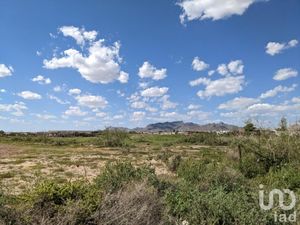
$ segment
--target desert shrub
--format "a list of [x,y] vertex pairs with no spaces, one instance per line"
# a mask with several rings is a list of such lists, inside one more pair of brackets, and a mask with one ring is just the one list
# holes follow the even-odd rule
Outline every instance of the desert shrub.
[[182,162],[182,157],[180,155],[176,154],[172,156],[167,160],[167,166],[170,171],[175,172],[176,172],[179,167],[181,162]]
[[187,159],[181,163],[178,169],[177,173],[180,178],[182,178],[191,183],[196,183],[200,182],[203,178],[205,170],[206,163],[208,163],[209,162],[195,160],[191,159]]
[[267,135],[254,138],[253,137],[247,138],[241,138],[235,141],[233,145],[234,145],[242,152],[241,165],[241,170],[247,177],[252,178],[258,175],[265,174],[271,169],[277,168],[278,169],[287,164],[293,162],[298,162],[299,164],[300,159],[299,155],[300,147],[300,141],[299,137],[295,136],[288,135],[287,133],[283,133],[279,136],[273,136]]
[[169,191],[166,196],[166,201],[168,208],[170,214],[180,220],[184,220],[188,221],[190,225],[213,224],[222,224],[226,225],[237,224],[272,224],[272,218],[260,210],[256,199],[250,194],[242,190],[232,192],[228,192],[221,187],[213,188],[206,192],[201,191],[188,183],[185,183],[180,185],[175,189]]
[[129,135],[128,132],[123,131],[119,130],[111,130],[105,129],[107,130],[103,131],[102,136],[103,145],[106,147],[125,147],[127,144],[127,140],[129,139]]
[[121,224],[126,225],[132,224],[147,225],[158,224],[156,225],[162,224],[164,208],[160,198],[155,188],[146,181],[142,182],[131,183],[126,185],[118,191],[114,193],[109,193],[104,197],[103,201],[93,216],[93,224],[117,225]]
[[0,190],[0,225],[17,225],[22,224],[20,218],[19,214],[13,209],[7,206],[6,204],[7,204],[9,200],[8,197]]
[[157,155],[156,158],[158,160],[160,160],[165,163],[169,170],[173,172],[176,172],[182,160],[182,159],[181,155],[172,153],[171,151],[163,151],[163,152]]
[[260,162],[254,154],[248,154],[244,156],[240,162],[239,167],[240,171],[242,172],[245,177],[249,178],[253,178],[259,175],[263,175],[267,173],[265,166],[262,160]]
[[210,146],[228,145],[228,139],[223,138],[216,133],[200,132],[199,133],[191,134],[192,135],[187,135],[182,138],[182,142],[185,143],[195,144],[212,145]]
[[124,186],[124,185],[133,181],[139,181],[143,179],[147,179],[152,183],[157,183],[157,180],[154,169],[147,167],[136,168],[129,162],[117,162],[113,163],[108,163],[105,168],[103,172],[95,179],[96,186],[108,192],[113,192],[119,189]]
[[228,191],[232,191],[246,186],[246,181],[243,175],[238,171],[221,163],[207,162],[198,160],[188,159],[180,164],[177,173],[180,178],[182,178],[187,182],[193,185],[202,190],[206,190],[210,189],[214,187],[220,187],[224,188],[224,190]]
[[257,178],[257,183],[266,185],[273,188],[277,188],[281,189],[285,188],[296,191],[300,189],[300,169],[299,164],[290,164],[278,169],[273,169],[269,171],[269,173],[264,176],[262,176]]
[[[81,221],[83,223],[90,214],[97,206],[101,198],[101,192],[95,189],[93,185],[88,185],[81,181],[60,184],[47,180],[39,183],[33,190],[21,197],[22,200],[26,202],[23,213],[27,223],[32,224],[77,224]],[[62,221],[66,221],[71,218],[73,223],[62,223]],[[73,217],[70,218],[70,208],[73,212]]]

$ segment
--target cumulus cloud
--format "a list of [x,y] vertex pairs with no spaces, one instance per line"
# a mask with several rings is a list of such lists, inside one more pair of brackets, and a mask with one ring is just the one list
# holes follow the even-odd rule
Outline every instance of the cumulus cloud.
[[276,87],[273,89],[269,90],[264,93],[263,92],[260,96],[260,98],[264,99],[267,98],[274,97],[278,94],[280,93],[284,93],[291,92],[295,90],[297,86],[297,84],[294,84],[290,87],[288,87],[280,85]]
[[197,71],[201,71],[205,70],[209,68],[209,64],[208,64],[201,60],[200,59],[199,57],[195,57],[192,62],[192,66],[193,70]]
[[137,112],[133,112],[131,120],[135,121],[139,121],[143,120],[146,114],[145,112],[139,111],[135,111]]
[[155,86],[157,87],[153,87],[143,90],[141,93],[141,95],[144,97],[159,97],[164,95],[168,92],[168,88],[166,87],[159,87]]
[[23,111],[26,110],[27,110],[27,105],[26,107],[25,103],[21,102],[16,102],[13,104],[0,104],[0,113],[1,111],[4,112],[9,112],[14,115],[16,116],[20,116],[24,115]]
[[296,77],[298,76],[298,71],[294,69],[290,68],[282,68],[284,69],[279,69],[275,74],[273,78],[275,80],[280,81],[285,80],[289,78]]
[[203,20],[207,19],[218,20],[222,19],[227,18],[233,15],[241,15],[247,10],[249,6],[253,4],[257,0],[204,0],[206,1],[200,0],[183,0],[178,4],[182,9],[182,14],[180,15],[180,19],[181,23],[185,23],[186,21],[197,20]]
[[201,111],[199,110],[192,110],[188,112],[187,115],[189,119],[194,120],[207,120],[209,118],[210,114],[211,113]]
[[[118,80],[122,83],[126,83],[128,80],[128,74],[121,70],[120,66],[121,60],[119,53],[120,47],[121,47],[119,42],[115,42],[112,46],[105,45],[105,40],[103,39],[97,41],[95,40],[96,36],[90,35],[88,40],[90,40],[89,47],[87,48],[88,54],[79,51],[73,48],[66,50],[62,53],[63,56],[59,58],[54,56],[52,59],[43,61],[44,67],[48,69],[69,68],[77,69],[83,78],[93,83],[97,83],[106,84]],[[77,34],[77,31],[72,28],[72,32],[64,33],[65,36],[71,36],[80,44],[86,39],[85,30],[82,34],[78,31],[80,35]]]
[[190,110],[195,110],[200,108],[201,106],[200,105],[190,104],[187,108]]
[[119,78],[117,79],[122,83],[127,83],[129,79],[129,74],[125,72],[121,71],[120,74]]
[[24,91],[17,94],[17,95],[27,100],[37,100],[42,99],[42,96],[41,95],[34,92],[28,91]]
[[131,107],[137,109],[144,109],[148,107],[149,107],[148,104],[142,101],[136,101],[131,103]]
[[291,101],[294,103],[300,103],[300,97],[293,97]]
[[70,106],[65,112],[64,114],[67,116],[83,116],[87,115],[87,112],[81,111],[81,109],[77,106]]
[[42,85],[45,84],[51,84],[51,79],[49,78],[45,78],[44,76],[40,75],[37,76],[32,79],[33,82],[36,82]]
[[161,104],[161,108],[164,110],[172,109],[176,108],[178,104],[169,100],[170,96],[168,95],[164,95],[160,100]]
[[7,66],[3,64],[0,64],[0,78],[4,77],[11,76],[14,71],[14,70],[11,66]]
[[142,78],[150,78],[154,80],[159,80],[164,79],[167,75],[167,70],[166,68],[158,69],[154,66],[152,65],[147,61],[143,63],[143,64],[139,69],[138,75]]
[[86,31],[85,28],[80,28],[72,26],[62,26],[64,27],[60,27],[59,30],[64,36],[68,37],[68,36],[73,38],[75,39],[77,44],[80,45],[84,45],[85,43],[85,41],[93,41],[95,40],[97,36],[97,32],[93,30],[94,31]]
[[287,43],[283,42],[284,43],[272,42],[267,43],[266,48],[266,53],[272,56],[282,53],[284,50],[295,47],[298,45],[298,41],[294,39]]
[[209,98],[213,96],[224,96],[224,95],[237,93],[243,89],[243,85],[245,84],[245,77],[243,76],[227,76],[227,77],[215,80],[211,80],[207,79],[206,83],[201,83],[205,85],[205,89],[203,90],[198,91],[197,95],[201,98]]
[[68,95],[77,95],[81,94],[81,90],[77,88],[73,88],[75,89],[70,89],[68,93],[70,94]]
[[201,77],[197,79],[189,82],[190,86],[195,87],[193,86],[197,86],[201,84],[206,85],[208,85],[210,81],[210,79]]
[[77,96],[76,99],[77,100],[79,105],[93,109],[101,109],[106,108],[106,107],[108,103],[105,98],[101,96],[87,95],[83,95],[81,96]]
[[235,60],[230,62],[226,65],[227,64],[220,64],[217,69],[218,73],[224,76],[227,75],[231,74],[232,75],[238,75],[243,74],[244,66],[242,60]]
[[260,102],[260,100],[259,99],[244,97],[237,97],[233,99],[224,103],[220,104],[218,107],[219,109],[232,110],[241,110],[246,108],[256,103]]

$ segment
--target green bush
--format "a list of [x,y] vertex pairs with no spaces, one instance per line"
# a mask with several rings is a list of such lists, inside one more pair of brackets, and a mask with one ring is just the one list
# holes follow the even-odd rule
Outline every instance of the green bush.
[[227,225],[236,224],[256,224],[272,224],[272,217],[268,214],[266,214],[260,210],[256,199],[248,193],[241,190],[233,192],[228,192],[220,187],[212,189],[206,192],[201,191],[188,183],[184,183],[175,189],[169,191],[166,196],[166,203],[168,208],[168,212],[179,220],[184,220],[188,221],[190,225],[219,224]]
[[103,145],[106,147],[125,147],[128,145],[127,142],[129,138],[129,136],[128,132],[123,131],[119,130],[111,130],[105,129],[107,130],[103,131],[102,137]]
[[187,135],[182,138],[182,142],[185,143],[204,145],[218,146],[220,145],[224,146],[229,144],[228,137],[227,139],[218,135],[217,133],[199,132],[200,133],[190,134],[192,135]]
[[95,182],[96,186],[108,192],[113,192],[120,189],[122,187],[126,184],[135,181],[140,181],[144,179],[147,179],[154,184],[155,183],[157,183],[157,179],[155,174],[154,169],[148,168],[149,167],[136,168],[129,162],[118,162],[114,163],[108,163],[105,168],[103,172],[95,179]]
[[180,164],[177,173],[179,177],[184,179],[186,182],[190,183],[198,188],[202,190],[208,190],[215,187],[221,187],[228,191],[232,191],[246,186],[246,181],[243,175],[238,171],[224,164],[197,160],[189,159]]

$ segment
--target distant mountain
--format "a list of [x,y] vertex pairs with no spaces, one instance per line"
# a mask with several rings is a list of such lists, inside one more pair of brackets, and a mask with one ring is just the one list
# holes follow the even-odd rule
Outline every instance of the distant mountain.
[[195,123],[189,122],[186,123],[182,121],[176,121],[172,122],[167,122],[150,124],[144,128],[138,128],[132,129],[133,131],[140,132],[149,132],[153,133],[160,132],[171,132],[175,131],[184,132],[190,131],[199,132],[214,132],[231,131],[241,129],[237,126],[228,124],[222,122],[218,123],[208,123],[210,124],[200,125]]

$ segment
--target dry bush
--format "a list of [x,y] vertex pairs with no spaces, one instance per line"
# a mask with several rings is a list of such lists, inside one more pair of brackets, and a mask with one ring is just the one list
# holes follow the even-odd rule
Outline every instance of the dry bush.
[[104,199],[101,205],[93,217],[96,225],[130,225],[134,224],[143,225],[157,225],[162,224],[163,210],[163,205],[160,200],[156,190],[151,186],[150,186],[145,182],[141,182],[128,185],[117,192],[111,194],[107,194]]

